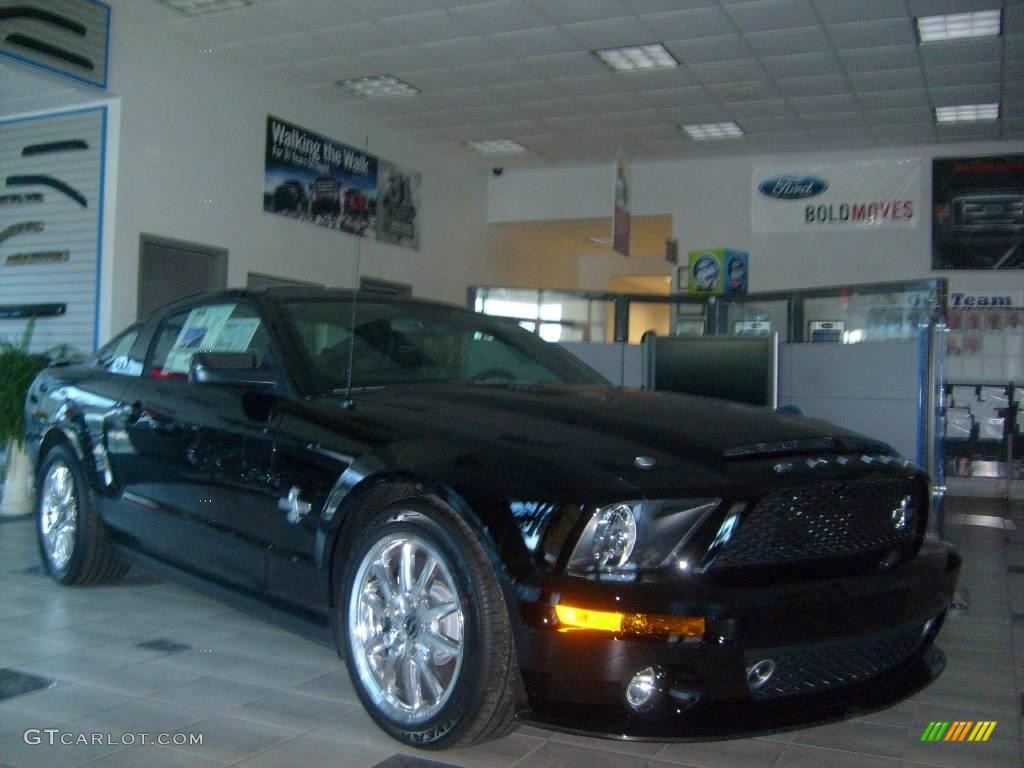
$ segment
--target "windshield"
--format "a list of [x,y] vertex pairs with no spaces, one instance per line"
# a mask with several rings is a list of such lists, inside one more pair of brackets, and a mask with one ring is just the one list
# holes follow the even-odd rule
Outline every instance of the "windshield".
[[[511,323],[453,307],[397,302],[383,302],[360,297],[356,312],[352,386],[359,388],[412,382],[455,381],[485,384],[532,383],[609,384],[602,377],[566,351],[540,339]],[[320,388],[327,393],[345,388],[350,354],[351,303],[347,300],[305,300],[283,301],[283,306],[295,326],[312,364]]]

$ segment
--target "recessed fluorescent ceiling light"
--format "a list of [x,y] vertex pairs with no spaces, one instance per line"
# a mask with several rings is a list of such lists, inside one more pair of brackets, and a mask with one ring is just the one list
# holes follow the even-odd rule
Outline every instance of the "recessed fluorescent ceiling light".
[[187,15],[191,16],[240,8],[252,5],[252,0],[160,0],[165,4]]
[[378,98],[413,94],[420,93],[418,89],[399,79],[389,75],[376,76],[337,81],[337,84],[350,91],[367,98]]
[[528,151],[526,147],[516,141],[509,139],[496,139],[494,140],[487,140],[467,141],[465,146],[481,154],[516,154]]
[[692,124],[683,126],[683,130],[694,140],[705,140],[731,138],[739,137],[743,135],[742,129],[734,122],[720,122],[718,123]]
[[941,123],[974,122],[996,120],[999,116],[999,104],[994,102],[989,104],[964,105],[935,107],[936,122]]
[[1001,30],[1001,10],[983,11],[919,17],[916,19],[919,38],[922,43],[999,35]]
[[602,49],[593,52],[615,71],[629,71],[646,70],[679,67],[679,62],[661,43],[645,45]]

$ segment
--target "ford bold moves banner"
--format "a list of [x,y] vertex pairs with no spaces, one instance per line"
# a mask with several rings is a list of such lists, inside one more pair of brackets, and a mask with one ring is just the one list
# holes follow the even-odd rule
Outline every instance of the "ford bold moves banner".
[[839,230],[916,227],[921,216],[920,191],[921,183],[920,160],[878,160],[820,163],[804,166],[759,166],[754,169],[752,196],[752,229],[756,232],[819,232]]
[[933,160],[933,269],[1024,269],[1024,155],[965,158],[943,158]]
[[417,215],[420,203],[421,175],[360,150],[268,115],[266,133],[264,211],[359,235],[373,236],[380,240],[415,248],[419,248],[419,229]]

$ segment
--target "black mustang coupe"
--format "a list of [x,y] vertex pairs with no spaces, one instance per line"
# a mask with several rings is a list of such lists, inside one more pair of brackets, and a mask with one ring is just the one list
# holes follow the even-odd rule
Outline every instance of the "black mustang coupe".
[[880,443],[795,415],[697,397],[614,388],[567,352],[507,322],[446,305],[314,289],[226,290],[177,302],[124,332],[83,363],[50,368],[38,377],[27,396],[28,442],[37,473],[39,543],[46,569],[61,584],[116,580],[135,559],[331,632],[358,694],[378,725],[403,743],[440,749],[503,735],[519,715],[558,728],[621,738],[677,739],[735,736],[819,722],[890,704],[926,685],[945,665],[934,643],[955,587],[959,556],[925,531],[930,499],[927,477]]

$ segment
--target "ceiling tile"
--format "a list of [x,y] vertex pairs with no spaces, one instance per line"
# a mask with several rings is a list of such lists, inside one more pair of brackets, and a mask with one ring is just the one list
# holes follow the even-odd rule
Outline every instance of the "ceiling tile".
[[715,102],[715,97],[705,88],[701,86],[692,86],[675,89],[667,89],[647,93],[645,96],[652,105],[663,110],[672,108],[706,104]]
[[297,31],[263,9],[258,7],[243,8],[230,13],[187,18],[167,23],[164,27],[173,34],[183,34],[193,39],[200,40],[203,44],[212,45],[241,42],[249,39],[272,36],[290,31]]
[[232,59],[247,64],[260,67],[297,61],[306,58],[314,58],[332,55],[331,47],[303,32],[298,32],[264,38],[259,38],[240,43],[225,45],[217,50]]
[[577,23],[564,26],[565,31],[581,44],[590,49],[597,49],[650,43],[656,40],[646,26],[635,19],[617,19]]
[[754,2],[730,5],[726,8],[738,28],[744,33],[814,26],[818,24],[818,18],[810,0],[758,0]]
[[699,104],[691,106],[677,107],[660,110],[679,124],[716,122],[732,120],[732,116],[726,108],[715,104]]
[[746,118],[775,117],[786,116],[795,114],[788,102],[782,99],[773,99],[771,100],[739,102],[730,105],[730,110],[737,119]]
[[812,97],[803,97],[793,98],[788,101],[799,115],[810,114],[856,112],[860,111],[860,107],[856,99],[851,95],[836,95],[832,96]]
[[457,66],[507,58],[506,52],[490,41],[485,38],[477,37],[470,37],[461,39],[436,43],[428,43],[419,47],[423,50],[439,64],[450,66]]
[[841,127],[812,130],[811,134],[818,143],[839,146],[855,143],[860,144],[871,144],[875,143],[875,137],[869,127],[853,126],[855,127]]
[[738,59],[751,58],[752,52],[743,39],[737,34],[696,40],[670,41],[665,43],[667,49],[675,55],[677,59],[687,65],[713,62],[732,61]]
[[765,74],[757,61],[752,59],[723,62],[694,65],[689,68],[698,80],[706,84],[726,84],[734,82],[749,82],[766,79]]
[[453,68],[456,73],[465,78],[467,82],[484,85],[493,85],[529,81],[538,79],[535,73],[516,60],[510,59],[504,59],[495,61],[463,65]]
[[580,101],[597,113],[602,115],[619,112],[641,111],[652,107],[652,103],[638,94],[632,93],[623,93],[619,94],[609,94],[581,97]]
[[538,101],[559,98],[563,95],[548,82],[539,80],[506,83],[490,86],[499,102],[517,103],[521,102]]
[[750,45],[759,56],[777,56],[806,53],[824,52],[828,50],[828,41],[820,27],[805,27],[807,28],[750,33],[746,36]]
[[828,32],[836,48],[843,50],[884,47],[916,44],[916,34],[913,26],[907,19],[890,19],[877,21],[846,23],[829,25]]
[[491,34],[535,29],[547,26],[551,23],[522,0],[497,0],[497,2],[488,2],[452,9],[451,13],[482,33]]
[[423,91],[432,91],[465,86],[469,84],[465,77],[450,67],[438,67],[426,69],[404,70],[395,71],[391,74]]
[[551,129],[544,124],[542,120],[538,119],[532,120],[519,120],[494,124],[492,127],[495,135],[504,136],[516,139],[526,138],[546,134],[550,134]]
[[1012,81],[1005,81],[1003,85],[1003,96],[1006,98],[1020,98],[1024,97],[1024,80],[1016,80]]
[[641,15],[698,8],[713,7],[717,5],[717,0],[625,0],[635,13]]
[[935,120],[931,108],[923,107],[904,108],[866,111],[867,121],[873,125],[900,125],[920,123],[931,124]]
[[343,52],[347,54],[382,48],[388,48],[395,47],[397,42],[394,37],[372,22],[361,22],[342,26],[326,27],[310,33],[316,39],[330,46],[332,50],[339,54]]
[[1024,4],[1019,2],[1015,2],[1004,8],[1003,19],[1003,31],[1005,35],[1024,35]]
[[926,92],[922,89],[914,89],[905,90],[891,90],[875,92],[858,92],[858,100],[866,110],[894,109],[902,107],[927,108],[931,106]]
[[679,126],[673,121],[662,115],[661,118],[662,122],[658,124],[646,125],[637,125],[626,129],[626,133],[633,138],[642,140],[655,139],[666,139],[675,138],[680,135]]
[[1024,118],[1024,99],[1007,99],[1001,105],[1001,117],[1005,119],[1020,119]]
[[567,53],[524,58],[523,63],[543,77],[548,78],[592,74],[609,74],[608,68],[593,53],[580,51]]
[[969,124],[953,124],[936,126],[936,133],[940,141],[992,141],[1000,138],[1000,127],[998,123],[971,123]]
[[805,114],[801,116],[801,120],[806,127],[812,130],[825,129],[840,129],[867,126],[867,121],[862,112],[857,111],[849,112],[812,114]]
[[622,127],[630,131],[655,126],[662,126],[667,124],[667,119],[658,109],[643,109],[639,110],[600,113],[602,118],[608,125]]
[[672,69],[651,70],[623,73],[619,75],[627,85],[639,91],[654,91],[669,88],[677,88],[695,84],[695,78],[684,66]]
[[733,104],[748,102],[761,102],[781,98],[782,94],[776,85],[768,81],[744,81],[708,85],[708,89],[724,104],[728,105],[731,109]]
[[368,51],[356,54],[352,57],[364,64],[367,75],[388,74],[398,71],[420,68],[429,68],[436,65],[449,63],[434,58],[431,51],[425,50],[425,46],[406,46],[394,48]]
[[610,73],[608,74],[569,77],[563,78],[551,78],[548,82],[564,94],[573,97],[600,95],[630,92],[632,90],[626,79]]
[[[542,122],[548,126],[553,130],[573,133],[579,131],[593,130],[602,128],[604,125],[603,119],[597,115],[593,114],[584,114],[582,115],[544,118]],[[576,142],[577,138],[574,136],[572,140]]]
[[473,125],[506,122],[509,114],[507,105],[494,105],[459,109],[452,112],[452,125]]
[[737,122],[746,133],[771,133],[789,131],[803,130],[804,126],[800,119],[795,116],[778,116],[755,118],[751,117],[743,118]]
[[828,24],[898,18],[906,20],[909,16],[905,0],[814,0],[816,5],[824,21]]
[[339,4],[349,8],[354,14],[367,19],[376,19],[413,14],[433,10],[437,7],[429,0],[374,0],[365,2],[360,0],[334,0]]
[[522,103],[521,108],[523,114],[538,118],[558,117],[589,113],[588,109],[577,100],[569,98],[561,98],[557,99]]
[[642,20],[653,34],[655,40],[685,40],[734,34],[736,30],[728,16],[722,10],[715,8],[706,8],[642,16]]
[[926,66],[953,65],[958,65],[966,62],[975,63],[995,61],[1002,61],[1002,47],[1000,38],[969,40],[929,44],[920,46],[920,55]]
[[397,39],[408,44],[414,44],[443,41],[471,36],[475,31],[462,21],[448,13],[440,10],[426,13],[388,18],[378,22],[379,26]]
[[522,58],[556,54],[573,51],[580,48],[579,44],[571,38],[559,27],[547,27],[547,28],[508,32],[490,35],[491,39],[512,55]]
[[761,61],[772,77],[777,78],[787,78],[832,75],[843,74],[839,64],[832,52],[826,53],[815,53],[773,57],[766,57]]
[[924,87],[924,78],[920,69],[915,68],[882,72],[853,73],[849,77],[854,88],[859,91],[869,92],[891,90],[903,90]]
[[837,54],[848,72],[883,71],[891,69],[903,69],[915,67],[921,65],[917,45],[909,46],[894,46],[842,51]]
[[[462,109],[466,108],[495,105],[498,101],[496,94],[490,89],[483,86],[474,86],[447,90],[421,95],[429,109]],[[405,99],[396,99],[386,100],[399,102]]]
[[935,125],[923,123],[909,125],[897,125],[875,126],[873,130],[880,142],[888,144],[923,143],[936,141]]
[[332,0],[284,0],[264,6],[267,13],[292,29],[306,31],[339,25],[350,24],[360,21],[364,17],[355,15],[350,9],[343,7]]
[[808,131],[789,131],[785,132],[758,134],[746,137],[746,143],[751,149],[791,150],[795,149],[806,150],[809,146],[813,146],[813,138]]
[[835,75],[827,75],[818,77],[804,77],[783,79],[778,81],[778,87],[786,97],[792,97],[823,96],[848,93],[850,89],[845,77]]
[[925,78],[929,86],[936,87],[967,85],[971,85],[979,83],[998,84],[1002,77],[1001,66],[996,62],[975,64],[964,64],[953,66],[933,66],[925,68]]
[[991,103],[1000,101],[1000,89],[998,84],[990,85],[979,84],[970,86],[937,87],[928,89],[932,103],[937,106],[964,104]]
[[579,22],[632,16],[633,12],[628,6],[618,0],[534,0],[532,5],[544,15],[556,24],[569,24]]
[[287,75],[302,78],[302,82],[315,82],[332,81],[363,76],[377,73],[368,73],[365,64],[352,57],[344,56],[329,56],[295,63],[291,67],[291,71]]
[[1003,120],[1003,139],[1024,139],[1024,119]]

